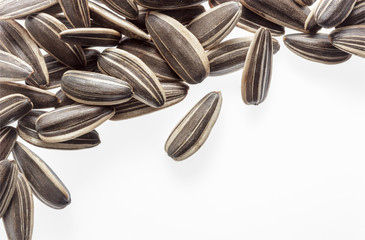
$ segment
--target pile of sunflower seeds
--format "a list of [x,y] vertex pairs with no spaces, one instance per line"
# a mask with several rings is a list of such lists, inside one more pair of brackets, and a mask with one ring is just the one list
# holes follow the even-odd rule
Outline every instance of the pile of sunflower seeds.
[[[45,204],[56,209],[62,209],[71,202],[70,192],[48,165],[25,145],[17,141],[18,135],[29,144],[44,148],[69,150],[91,148],[101,143],[95,128],[108,120],[122,120],[136,117],[157,111],[179,103],[186,97],[189,88],[187,84],[198,84],[209,76],[217,76],[243,69],[241,90],[243,102],[250,105],[258,105],[266,99],[270,86],[273,56],[281,47],[274,37],[284,35],[286,27],[302,32],[284,36],[284,44],[294,53],[309,60],[326,64],[337,64],[346,61],[353,55],[365,57],[365,0],[319,0],[311,11],[309,7],[316,0],[209,0],[210,10],[206,11],[202,4],[205,0],[101,0],[97,3],[86,0],[0,0],[0,209],[0,213],[9,239],[31,239],[33,230],[33,194]],[[170,157],[178,161],[186,159],[197,151],[204,143],[218,118],[222,103],[222,94],[218,91],[209,93],[200,100],[177,125],[166,141],[165,150]],[[224,40],[236,26],[253,33],[253,36]],[[330,34],[316,33],[322,28],[336,28]],[[89,47],[106,47],[101,53]],[[48,90],[61,88],[56,94]],[[18,21],[25,20],[25,29]],[[18,121],[16,128],[8,125]],[[42,56],[40,48],[49,54]],[[10,152],[15,160],[8,160]]]

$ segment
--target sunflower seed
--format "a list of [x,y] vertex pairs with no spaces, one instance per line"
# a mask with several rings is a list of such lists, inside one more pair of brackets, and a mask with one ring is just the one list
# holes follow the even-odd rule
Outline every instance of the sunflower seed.
[[18,57],[15,56],[11,54],[0,50],[0,81],[18,81],[27,79],[34,72],[31,66]]
[[83,71],[70,70],[65,73],[62,78],[62,83],[61,88],[64,93],[70,98],[75,101],[79,103],[90,105],[106,105],[104,106],[120,104],[129,101],[133,96],[133,91],[131,86],[126,82],[116,78],[106,75],[102,74]]
[[348,17],[339,25],[336,27],[343,27],[348,26],[365,24],[365,0],[358,0],[355,5],[352,11]]
[[172,9],[185,8],[185,7],[197,5],[207,0],[178,0],[180,1],[172,0],[135,0],[137,3],[138,4],[144,7],[152,9]]
[[103,3],[112,10],[128,19],[137,19],[138,17],[138,9],[137,5],[134,0],[101,0],[102,4]]
[[68,141],[83,135],[93,130],[104,122],[111,118],[115,112],[114,108],[112,108],[101,106],[93,106],[73,104],[75,105],[66,106],[58,108],[50,112],[44,114],[39,117],[36,122],[36,129],[40,138],[44,141],[52,143]]
[[68,19],[72,26],[76,28],[90,27],[90,14],[88,6],[88,0],[59,0],[59,3],[67,19]]
[[314,35],[306,34],[292,34],[286,35],[283,39],[285,44],[289,50],[302,57],[309,60],[326,64],[336,64],[341,63],[348,60],[351,56],[351,55],[338,49],[331,44],[327,34],[318,34]]
[[48,73],[45,62],[40,50],[36,44],[31,38],[26,30],[19,24],[13,20],[6,21],[0,21],[0,49],[12,54],[20,58],[27,63],[33,68],[34,72],[30,77],[25,80],[31,85],[43,88],[50,83],[49,82]]
[[179,81],[181,80],[171,68],[160,54],[157,49],[153,43],[144,41],[127,38],[122,40],[122,42],[117,47],[128,52],[136,56],[142,60],[155,74],[159,79],[168,80],[174,80]]
[[71,201],[70,193],[62,182],[58,177],[46,163],[33,152],[28,148],[21,143],[17,142],[13,149],[13,154],[20,170],[24,175],[30,184],[34,194],[36,195],[38,199],[48,206],[57,209],[61,209],[67,206]]
[[56,106],[56,108],[60,107],[74,104],[75,102],[71,99],[66,96],[62,90],[59,90],[56,94],[56,95],[60,102],[58,106]]
[[[312,8],[308,15],[306,21],[305,19],[304,29],[312,34],[314,34],[319,31],[322,27],[317,24],[315,18],[315,13],[318,6],[318,3],[316,6],[312,7]],[[311,28],[313,29],[310,29]]]
[[33,198],[31,188],[26,178],[20,173],[19,173],[16,180],[16,187],[14,192],[13,197],[7,210],[3,217],[3,220],[8,239],[13,240],[17,239],[26,240],[31,240],[32,236],[34,221],[34,211]]
[[2,0],[1,2],[0,15],[0,20],[5,20],[18,18],[26,16],[30,14],[38,12],[57,4],[58,0],[32,0],[22,1],[6,0]]
[[164,93],[160,83],[155,75],[149,67],[141,60],[137,57],[130,53],[120,49],[108,48],[103,51],[98,59],[98,63],[99,69],[103,72],[115,77],[126,81],[132,86],[136,99],[150,106],[155,107],[161,107],[165,103],[166,99],[165,93]]
[[310,6],[317,0],[294,0],[296,3],[302,6]]
[[174,19],[163,14],[155,12],[150,12],[146,21],[147,28],[157,48],[173,70],[179,75],[181,79],[189,83],[194,84],[202,82],[209,74],[210,70],[209,65],[209,61],[203,48],[198,39],[180,23]]
[[243,70],[242,79],[242,98],[245,103],[251,105],[257,105],[263,102],[267,96],[271,80],[272,64],[273,48],[271,35],[270,31],[264,28],[260,28],[255,35],[249,48],[246,59],[245,65]]
[[[63,14],[58,14],[53,16],[68,28],[66,29],[72,29],[74,28],[68,20]],[[103,27],[101,26],[99,25],[101,24],[97,24],[94,20],[93,22],[93,19],[90,19],[90,27]],[[51,13],[50,15],[52,15]]]
[[0,161],[7,158],[9,155],[16,141],[18,134],[15,128],[8,126],[7,126],[0,129],[0,147],[1,145],[0,154]]
[[246,7],[252,11],[268,20],[280,25],[299,31],[307,33],[308,32],[314,32],[318,31],[318,26],[315,22],[311,21],[306,30],[304,27],[305,22],[311,10],[307,7],[301,6],[297,4],[292,0],[242,0],[242,4]]
[[39,108],[45,108],[54,107],[58,105],[59,101],[55,95],[55,94],[51,93],[51,92],[34,87],[16,83],[12,82],[0,82],[0,97],[3,97],[12,94],[20,93],[29,98],[33,104],[34,108],[38,109]]
[[103,28],[77,28],[65,30],[60,33],[60,38],[67,43],[79,45],[84,46],[116,46],[121,39],[121,34],[113,29]]
[[178,103],[182,101],[186,96],[188,92],[189,88],[185,83],[181,82],[177,82],[162,82],[161,85],[165,92],[166,96],[166,103],[160,108],[154,108],[147,105],[135,99],[131,99],[131,100],[125,103],[114,106],[116,111],[115,115],[110,120],[123,120],[140,116],[160,110],[169,107]]
[[18,94],[14,94],[1,98],[0,99],[0,128],[1,128],[17,120],[23,116],[30,111],[33,107],[33,105],[29,98],[25,97],[24,95]]
[[346,52],[365,58],[365,25],[356,25],[354,26],[350,26],[337,29],[331,32],[329,36],[330,41],[335,47],[340,49]]
[[123,34],[132,38],[144,40],[150,40],[150,37],[143,31],[133,24],[131,22],[127,21],[102,7],[94,3],[90,2],[89,3],[90,13],[93,20],[97,23],[104,27],[109,28],[111,28]]
[[191,22],[186,28],[195,35],[205,49],[209,49],[220,43],[233,29],[239,21],[242,11],[242,5],[238,2],[231,2],[224,3],[219,5],[200,15]]
[[2,218],[8,208],[9,205],[13,196],[16,186],[18,171],[17,164],[13,161],[5,160],[5,159],[0,161],[0,187],[1,185],[0,192],[0,219]]
[[352,10],[356,2],[356,0],[321,0],[316,10],[315,17],[317,23],[321,26],[325,28],[330,28],[335,27],[341,23],[348,17]]
[[[208,51],[207,55],[210,62],[211,76],[217,76],[227,74],[243,68],[250,45],[252,41],[253,37],[242,37],[228,40],[218,45],[209,51]],[[278,41],[273,38],[273,50],[274,54],[280,50],[280,46]]]
[[46,51],[62,63],[68,66],[75,68],[83,68],[86,64],[86,58],[84,53],[81,47],[76,45],[68,44],[63,41],[59,39],[59,33],[67,29],[62,23],[52,16],[44,13],[40,13],[35,15],[31,15],[26,18],[25,25],[28,31],[31,35],[34,40]]
[[204,143],[208,137],[219,115],[222,102],[222,97],[220,92],[211,92],[201,99],[177,125],[170,135],[165,145],[165,150],[170,157],[177,161],[183,160],[189,157],[197,151]]

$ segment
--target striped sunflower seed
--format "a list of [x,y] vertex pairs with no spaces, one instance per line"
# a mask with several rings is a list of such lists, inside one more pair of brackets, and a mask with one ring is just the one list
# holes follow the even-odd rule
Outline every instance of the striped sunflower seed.
[[297,4],[292,0],[242,0],[242,4],[249,9],[259,15],[277,24],[299,31],[307,33],[309,32],[313,33],[318,31],[318,25],[312,20],[305,30],[304,28],[305,22],[311,10],[307,7],[301,6]]
[[1,2],[0,15],[0,20],[6,20],[18,18],[26,16],[43,10],[47,8],[57,4],[59,2],[56,0],[32,0],[22,1],[6,0],[2,0]]
[[142,40],[150,40],[150,35],[149,37],[146,33],[130,22],[125,20],[106,9],[94,3],[90,2],[89,3],[89,7],[91,16],[94,21],[102,26],[107,28],[111,28],[129,37]]
[[[56,14],[58,15],[49,14],[53,16],[63,24],[69,29],[70,29],[74,28],[68,20],[63,14]],[[90,19],[90,27],[102,27],[102,26],[94,21],[92,20],[94,19]],[[61,11],[62,13],[62,10]]]
[[233,29],[239,21],[242,11],[242,5],[238,2],[231,1],[226,3],[221,4],[200,15],[193,20],[186,28],[195,35],[205,49],[209,49],[220,43]]
[[44,114],[39,117],[36,122],[36,129],[40,138],[44,141],[52,143],[57,142],[62,142],[74,139],[85,134],[90,132],[113,116],[115,112],[114,108],[99,106],[93,106],[73,104],[75,105],[66,106],[58,108],[50,112]]
[[[252,41],[253,37],[243,37],[231,39],[221,43],[209,51],[208,51],[207,55],[210,62],[211,76],[217,76],[227,74],[243,68],[250,45]],[[273,38],[273,51],[275,55],[280,49],[280,45],[278,41]]]
[[134,39],[126,38],[118,45],[118,49],[119,48],[128,52],[136,56],[142,60],[155,74],[159,79],[168,80],[174,80],[179,81],[181,80],[177,75],[171,68],[161,55],[153,43]]
[[342,27],[356,25],[364,25],[365,23],[365,0],[358,0],[355,5],[352,11],[348,17],[339,25],[336,27]]
[[330,41],[335,47],[340,49],[346,52],[365,58],[365,25],[354,25],[356,26],[351,26],[340,28],[337,29],[331,32],[329,36]]
[[185,83],[181,82],[177,82],[162,82],[161,85],[166,95],[166,103],[160,108],[154,108],[147,105],[135,99],[131,99],[131,100],[125,103],[114,106],[116,111],[114,116],[110,120],[123,120],[141,116],[147,114],[158,111],[165,108],[172,106],[182,101],[186,96],[188,92],[189,88]]
[[10,204],[6,212],[3,217],[3,220],[8,239],[14,240],[16,239],[27,240],[31,240],[33,231],[34,219],[34,212],[33,197],[32,193],[31,188],[26,178],[20,172],[17,177],[16,183],[16,187]]
[[11,94],[11,95],[0,98],[0,128],[1,128],[19,119],[30,111],[33,107],[33,105],[29,98],[25,97],[24,95],[18,94]]
[[30,75],[34,72],[31,66],[18,57],[6,52],[0,50],[0,81],[18,81],[25,80],[30,77]]
[[332,45],[329,39],[327,34],[318,34],[314,35],[308,34],[291,34],[287,35],[283,38],[285,44],[289,50],[302,57],[309,60],[326,64],[336,64],[341,63],[348,60],[352,56],[347,53],[340,50]]
[[[304,29],[312,34],[314,34],[319,31],[322,27],[317,24],[315,18],[315,13],[318,6],[318,3],[316,6],[312,7],[312,8],[308,15],[306,21],[305,19]],[[312,28],[312,30],[309,29]]]
[[15,128],[8,126],[7,126],[0,129],[0,147],[1,145],[0,154],[0,161],[7,158],[9,155],[17,139],[18,135],[18,134]]
[[65,30],[60,33],[60,38],[67,43],[72,44],[84,46],[116,46],[121,39],[121,34],[117,31],[113,29],[103,28],[77,28]]
[[48,206],[57,209],[61,209],[67,206],[71,201],[71,197],[69,192],[63,183],[47,164],[33,152],[28,148],[21,143],[17,142],[14,147],[12,151],[19,168],[26,178],[31,186],[33,192],[38,199]]
[[98,63],[99,69],[103,72],[127,82],[132,86],[135,95],[134,96],[136,99],[150,106],[155,107],[159,107],[163,106],[166,100],[166,97],[161,85],[156,76],[148,66],[141,60],[137,57],[130,53],[120,49],[108,48],[103,51],[98,59]]
[[271,79],[272,67],[272,62],[273,50],[272,39],[270,31],[264,28],[260,28],[255,35],[249,48],[242,76],[242,98],[245,103],[249,105],[258,105],[264,101],[267,96],[269,89]]
[[90,27],[90,14],[88,6],[88,0],[59,0],[59,3],[66,17],[74,28],[85,28]]
[[163,14],[155,12],[150,12],[147,17],[146,24],[148,30],[158,50],[170,66],[182,80],[192,84],[196,84],[202,82],[209,74],[210,70],[209,65],[209,61],[204,50],[204,49],[197,38],[179,22],[172,18]]
[[219,115],[222,102],[222,97],[220,92],[211,92],[201,99],[179,123],[172,132],[166,142],[165,146],[165,150],[170,157],[177,161],[183,160],[189,157],[197,151],[204,143],[208,137]]
[[135,0],[137,3],[138,4],[144,7],[152,9],[174,9],[183,8],[200,4],[207,0],[178,0],[180,1],[172,0]]
[[341,23],[348,17],[352,10],[356,2],[356,0],[321,0],[319,3],[318,7],[316,8],[315,17],[317,23],[321,26],[325,28],[330,28],[335,27]]
[[0,187],[1,185],[0,192],[0,219],[2,218],[8,208],[9,205],[13,196],[16,186],[18,171],[17,165],[16,165],[15,161],[4,160],[0,160]]
[[33,107],[36,109],[41,108],[45,108],[54,107],[58,105],[59,101],[55,94],[51,93],[51,92],[34,87],[22,84],[20,84],[12,82],[0,82],[0,97],[3,97],[12,94],[20,93],[29,98],[33,104]]
[[66,96],[62,90],[59,90],[56,94],[56,95],[60,102],[58,106],[56,106],[56,108],[64,106],[71,105],[75,103],[76,102]]
[[30,77],[25,80],[31,85],[36,86],[41,88],[45,88],[49,83],[48,73],[44,58],[41,53],[37,45],[31,38],[26,30],[19,24],[13,20],[6,21],[0,21],[0,49],[12,54],[18,57],[27,63],[33,68],[34,72]]
[[103,3],[112,10],[128,19],[137,19],[138,17],[138,8],[136,2],[133,0],[101,0],[102,4]]
[[71,140],[63,142],[57,143],[49,143],[44,141],[40,139],[36,130],[36,121],[38,117],[47,112],[41,111],[33,110],[25,116],[18,121],[17,129],[20,137],[29,143],[36,146],[44,148],[63,150],[75,150],[89,148],[94,147],[100,144],[99,134],[94,130],[81,136]]
[[103,74],[84,71],[70,70],[65,73],[62,78],[62,82],[61,87],[62,91],[70,98],[76,102],[89,105],[103,105],[107,106],[119,104],[129,101],[133,96],[133,90],[131,86],[126,82],[122,80]]
[[302,6],[310,6],[317,0],[294,0],[296,3]]
[[62,23],[52,16],[44,13],[38,13],[40,14],[31,15],[26,18],[25,25],[28,31],[32,37],[43,49],[62,63],[73,68],[81,68],[86,66],[86,58],[84,53],[81,47],[79,46],[66,43],[59,38],[59,33],[67,29]]

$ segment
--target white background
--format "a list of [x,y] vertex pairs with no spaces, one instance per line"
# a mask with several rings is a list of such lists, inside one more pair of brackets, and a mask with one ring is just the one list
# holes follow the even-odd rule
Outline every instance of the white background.
[[[97,128],[103,143],[96,148],[77,151],[60,151],[43,149],[26,144],[50,165],[70,190],[73,202],[63,210],[55,210],[48,207],[35,198],[35,211],[34,240],[122,239],[135,240],[155,239],[162,240],[210,239],[285,240],[365,240],[365,161],[364,140],[365,132],[365,59],[354,56],[347,62],[337,65],[325,65],[308,61],[290,52],[284,45],[280,36],[281,50],[275,55],[271,88],[267,99],[261,106],[246,106],[241,99],[240,85],[242,71],[219,77],[210,77],[201,84],[192,87],[186,99],[174,107],[138,118],[117,122],[110,121]],[[208,92],[219,90],[223,95],[222,109],[216,124],[204,146],[193,156],[182,162],[176,162],[169,158],[164,150],[164,144],[170,132],[184,115]],[[252,34],[237,28],[228,38],[239,37]],[[0,239],[6,239],[4,228],[0,224]],[[286,28],[287,33],[294,32]]]

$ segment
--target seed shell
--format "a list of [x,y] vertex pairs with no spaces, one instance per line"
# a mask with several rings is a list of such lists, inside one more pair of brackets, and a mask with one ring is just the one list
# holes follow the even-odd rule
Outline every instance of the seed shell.
[[335,27],[344,21],[350,14],[356,2],[356,0],[321,0],[319,3],[318,7],[316,8],[315,17],[317,23],[321,26],[325,28],[330,28]]
[[7,20],[11,19],[20,18],[43,10],[47,8],[57,4],[59,2],[56,0],[25,0],[27,1],[2,0],[1,2],[0,15],[0,20]]
[[352,11],[348,17],[339,25],[336,27],[342,27],[356,25],[364,25],[365,23],[365,0],[358,0],[355,5]]
[[314,35],[306,34],[290,34],[283,37],[283,39],[285,44],[289,50],[302,57],[309,60],[326,64],[338,64],[348,60],[352,56],[345,52],[344,52],[333,46],[330,42],[327,34],[318,34]]
[[14,239],[31,240],[33,231],[34,219],[34,212],[33,197],[32,193],[31,188],[26,178],[20,172],[17,177],[16,183],[16,187],[10,204],[6,212],[3,217],[3,220],[8,239],[12,240]]
[[133,0],[102,0],[101,2],[103,3],[112,10],[128,19],[137,19],[138,17],[138,8],[136,2]]
[[62,90],[59,90],[56,94],[56,95],[60,102],[58,106],[56,106],[56,108],[64,106],[71,105],[75,103],[76,102],[66,96]]
[[121,34],[117,31],[112,29],[104,28],[77,28],[65,30],[60,33],[60,38],[67,43],[72,44],[84,46],[116,46],[121,39]]
[[173,0],[135,0],[137,3],[138,4],[144,7],[152,9],[174,9],[183,8],[200,4],[207,0],[177,0],[179,1]]
[[33,105],[29,98],[23,95],[19,94],[11,94],[11,95],[0,98],[0,128],[1,128],[19,119],[30,111],[33,107]]
[[258,105],[264,101],[267,96],[269,89],[271,79],[272,67],[272,62],[273,50],[272,39],[270,31],[264,28],[260,28],[255,35],[249,48],[246,59],[245,65],[243,70],[242,79],[242,98],[245,103],[249,105]]
[[98,65],[100,70],[105,73],[114,77],[118,78],[127,82],[132,86],[135,95],[134,97],[140,101],[150,106],[155,107],[162,107],[166,100],[166,97],[161,85],[156,76],[152,71],[142,60],[130,53],[120,49],[108,48],[103,51],[100,56],[98,60]]
[[84,53],[81,47],[76,45],[66,43],[59,38],[59,33],[68,29],[62,23],[52,16],[44,13],[38,13],[40,14],[31,15],[26,18],[25,25],[28,31],[32,37],[43,49],[62,63],[73,68],[81,68],[86,66],[86,58]]
[[57,97],[51,92],[45,90],[30,86],[22,84],[20,84],[12,82],[0,82],[0,97],[3,97],[12,94],[20,93],[29,98],[31,102],[32,102],[35,109],[44,108],[54,107],[58,105],[59,101]]
[[48,73],[44,58],[41,53],[37,45],[31,38],[26,30],[19,24],[13,20],[6,21],[0,21],[0,49],[7,52],[12,54],[18,57],[27,63],[33,68],[34,72],[30,77],[25,80],[31,85],[36,86],[41,88],[45,88],[49,83]]
[[50,112],[44,114],[39,117],[36,122],[36,129],[40,138],[44,141],[52,143],[68,141],[88,133],[112,117],[115,112],[114,108],[99,106],[92,106],[73,104],[75,105],[66,106],[58,108]]
[[0,154],[0,161],[7,158],[9,155],[17,139],[18,135],[16,129],[10,126],[7,126],[0,129],[0,147],[1,145]]
[[179,22],[172,18],[163,14],[155,12],[150,12],[146,21],[147,28],[157,48],[173,70],[178,74],[181,79],[191,84],[196,84],[201,82],[209,75],[210,69],[208,59],[204,49],[197,38]]
[[294,0],[296,3],[302,6],[310,6],[317,0]]
[[10,161],[4,159],[0,161],[0,187],[1,185],[0,192],[0,219],[1,219],[7,210],[13,196],[16,186],[18,171],[17,165],[14,161]]
[[211,92],[201,99],[177,125],[170,135],[165,145],[165,150],[170,157],[177,161],[183,160],[189,157],[197,151],[204,143],[208,137],[219,115],[222,102],[222,96],[220,92]]
[[73,27],[77,28],[90,27],[90,14],[88,6],[88,0],[59,0],[59,3],[66,17],[69,21]]
[[[68,28],[66,29],[73,29],[74,27],[63,14],[59,14],[55,15],[49,14],[53,16],[63,24]],[[94,19],[90,19],[90,27],[103,27],[101,26],[94,21],[92,20]]]
[[331,32],[329,36],[330,41],[335,47],[340,49],[346,52],[365,58],[365,25],[354,25],[356,26],[351,26],[340,28],[337,29]]
[[3,51],[0,50],[0,81],[18,81],[25,80],[34,72],[31,66],[18,57],[11,54],[7,52]]

